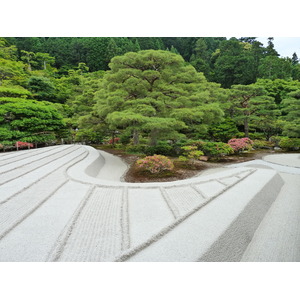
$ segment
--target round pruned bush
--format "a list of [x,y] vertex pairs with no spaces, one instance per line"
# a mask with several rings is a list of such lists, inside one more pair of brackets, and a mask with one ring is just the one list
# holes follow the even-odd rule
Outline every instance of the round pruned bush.
[[205,155],[213,157],[221,157],[221,156],[233,154],[234,151],[231,146],[225,143],[221,142],[210,142],[198,141],[196,144],[200,150],[204,152]]
[[161,155],[165,155],[172,156],[173,152],[173,147],[167,143],[165,142],[160,142],[162,143],[158,143],[158,145],[154,146],[149,146],[145,148],[144,152],[147,156],[156,155],[154,154]]
[[180,148],[183,150],[183,155],[179,157],[179,160],[183,162],[186,161],[187,161],[192,164],[196,163],[194,162],[201,159],[201,155],[202,157],[204,154],[201,150],[197,150],[197,146],[184,146]]
[[253,144],[252,140],[246,137],[244,138],[236,139],[232,139],[228,141],[228,143],[236,153],[247,150],[251,150],[252,148],[252,144]]
[[137,168],[143,171],[148,171],[153,174],[161,173],[162,172],[167,170],[169,171],[173,170],[174,166],[174,165],[170,159],[165,156],[161,155],[155,155],[153,156],[148,156],[142,159],[137,160],[136,163]]

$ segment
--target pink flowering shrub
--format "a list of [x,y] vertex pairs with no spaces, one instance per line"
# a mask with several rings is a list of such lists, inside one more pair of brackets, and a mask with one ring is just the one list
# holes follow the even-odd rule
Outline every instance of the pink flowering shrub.
[[246,137],[245,138],[233,139],[229,140],[228,143],[232,148],[235,152],[239,152],[245,150],[250,150],[252,148],[252,144],[253,144],[252,140]]
[[29,148],[27,149],[32,148],[35,146],[31,143],[30,143],[18,141],[17,143],[16,141],[15,147],[20,148]]
[[172,170],[174,167],[172,161],[165,156],[161,155],[155,155],[153,156],[148,156],[142,159],[137,160],[136,165],[140,170],[144,170],[148,171],[153,174],[162,172],[163,171],[168,170]]

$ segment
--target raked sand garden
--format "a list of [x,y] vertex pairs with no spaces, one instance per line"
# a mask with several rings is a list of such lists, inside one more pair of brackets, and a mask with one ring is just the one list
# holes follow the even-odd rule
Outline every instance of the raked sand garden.
[[128,167],[120,158],[88,146],[78,145],[62,145],[0,154],[0,261],[13,262],[38,261],[42,262],[67,261],[88,262],[141,261],[145,262],[166,261],[178,262],[213,261],[300,261],[300,154],[282,154],[268,155],[260,159],[205,171],[189,179],[169,182],[129,183],[123,181],[123,177]]

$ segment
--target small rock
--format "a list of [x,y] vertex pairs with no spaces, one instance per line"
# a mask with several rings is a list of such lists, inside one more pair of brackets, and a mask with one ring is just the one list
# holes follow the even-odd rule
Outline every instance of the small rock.
[[200,156],[200,160],[203,161],[208,161],[208,156]]

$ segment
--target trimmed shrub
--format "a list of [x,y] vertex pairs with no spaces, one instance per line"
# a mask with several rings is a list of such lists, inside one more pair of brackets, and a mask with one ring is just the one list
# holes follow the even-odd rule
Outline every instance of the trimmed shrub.
[[292,138],[284,137],[280,140],[279,144],[279,148],[280,147],[287,150],[298,150],[300,146],[300,139],[298,138]]
[[136,154],[144,153],[146,146],[147,145],[138,144],[140,145],[130,145],[126,147],[126,152]]
[[279,143],[283,137],[279,136],[271,136],[269,140],[274,143],[275,143],[275,146],[278,147],[279,147]]
[[275,143],[270,141],[260,140],[253,140],[253,145],[252,143],[253,148],[258,149],[269,149],[274,147],[275,145]]
[[151,156],[156,154],[159,155],[172,156],[173,154],[173,147],[166,142],[159,142],[158,145],[154,146],[150,146],[145,148],[144,152],[147,156]]
[[199,147],[197,148],[203,151],[205,155],[213,157],[219,157],[221,156],[233,154],[233,148],[229,145],[225,143],[221,142],[207,142],[199,141],[195,144]]
[[[205,155],[204,154],[201,150],[197,150],[197,146],[184,146],[180,148],[185,152],[183,152],[183,156],[180,156],[179,159],[181,161],[187,161],[187,159],[190,163],[194,164],[196,160],[200,160],[201,156]],[[183,158],[186,157],[186,160]]]
[[210,126],[209,133],[211,137],[211,139],[216,141],[227,142],[231,137],[235,136],[235,137],[239,136],[244,133],[239,132],[236,126],[235,122],[230,119],[225,119],[224,121],[216,125],[214,125]]
[[235,152],[240,152],[246,150],[251,150],[252,148],[252,144],[254,143],[250,139],[246,137],[247,138],[233,139],[229,140],[228,143],[232,148],[234,151]]
[[136,166],[141,170],[148,171],[153,174],[161,173],[162,172],[168,170],[172,170],[174,167],[172,161],[165,156],[161,155],[155,155],[153,156],[148,156],[142,159],[137,160],[136,162]]

